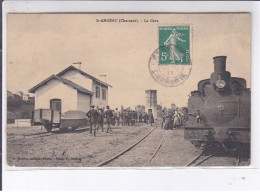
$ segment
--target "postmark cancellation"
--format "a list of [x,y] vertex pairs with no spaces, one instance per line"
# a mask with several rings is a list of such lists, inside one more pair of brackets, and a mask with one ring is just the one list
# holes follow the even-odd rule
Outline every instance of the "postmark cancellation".
[[149,69],[151,74],[155,81],[159,83],[164,86],[173,87],[178,85],[184,82],[189,76],[191,72],[192,67],[191,56],[191,25],[158,25],[158,41],[159,47],[154,51],[149,60]]

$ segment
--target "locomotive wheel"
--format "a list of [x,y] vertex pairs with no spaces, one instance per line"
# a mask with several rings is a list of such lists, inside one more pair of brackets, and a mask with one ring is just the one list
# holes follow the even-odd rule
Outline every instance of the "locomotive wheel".
[[233,144],[230,142],[223,142],[225,143],[221,143],[221,145],[224,151],[235,151],[237,149],[237,145],[233,143]]
[[235,143],[229,142],[225,142],[224,145],[224,149],[227,149],[224,151],[236,151],[238,155],[245,157],[250,157],[250,144],[244,143],[238,143],[240,142]]
[[199,149],[201,145],[201,142],[200,141],[196,141],[192,140],[193,141],[189,141],[198,149]]
[[52,124],[48,123],[45,123],[44,126],[46,128],[47,132],[50,132],[52,129]]

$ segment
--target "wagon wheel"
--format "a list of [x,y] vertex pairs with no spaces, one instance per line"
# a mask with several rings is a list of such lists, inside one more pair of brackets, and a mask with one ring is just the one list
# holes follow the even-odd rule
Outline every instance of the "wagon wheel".
[[50,132],[52,129],[52,124],[48,123],[45,123],[44,126],[46,128],[47,132]]
[[75,126],[70,129],[73,131],[77,131],[75,130],[79,127]]
[[31,121],[31,126],[35,126],[35,123],[33,119]]
[[62,132],[65,132],[66,130],[66,128],[62,127],[64,128],[60,128],[59,126],[59,130]]

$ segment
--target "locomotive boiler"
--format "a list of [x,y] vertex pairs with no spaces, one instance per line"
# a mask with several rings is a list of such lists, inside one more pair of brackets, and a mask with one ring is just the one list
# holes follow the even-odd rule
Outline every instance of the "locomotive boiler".
[[230,72],[226,71],[226,56],[218,56],[213,58],[214,62],[214,71],[211,75],[210,79],[201,80],[198,84],[198,90],[192,91],[188,100],[188,115],[185,127],[184,138],[191,141],[196,147],[204,147],[208,145],[212,145],[220,147],[226,150],[234,149],[236,150],[241,149],[241,146],[249,148],[250,142],[251,98],[251,93],[250,88],[247,88],[245,79],[231,76]]

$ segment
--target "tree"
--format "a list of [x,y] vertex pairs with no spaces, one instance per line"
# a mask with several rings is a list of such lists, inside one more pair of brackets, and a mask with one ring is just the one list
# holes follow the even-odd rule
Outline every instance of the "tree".
[[157,105],[157,110],[162,110],[162,106],[161,105]]
[[13,97],[9,96],[7,99],[7,108],[14,107],[18,107],[22,105],[23,103],[22,99],[17,95],[16,95]]
[[137,105],[136,107],[135,105],[135,110],[140,113],[141,112],[145,112],[145,106],[143,105]]
[[163,110],[166,114],[167,111],[167,108],[165,107],[164,106]]
[[174,110],[175,110],[176,106],[173,102],[171,105],[171,109]]

